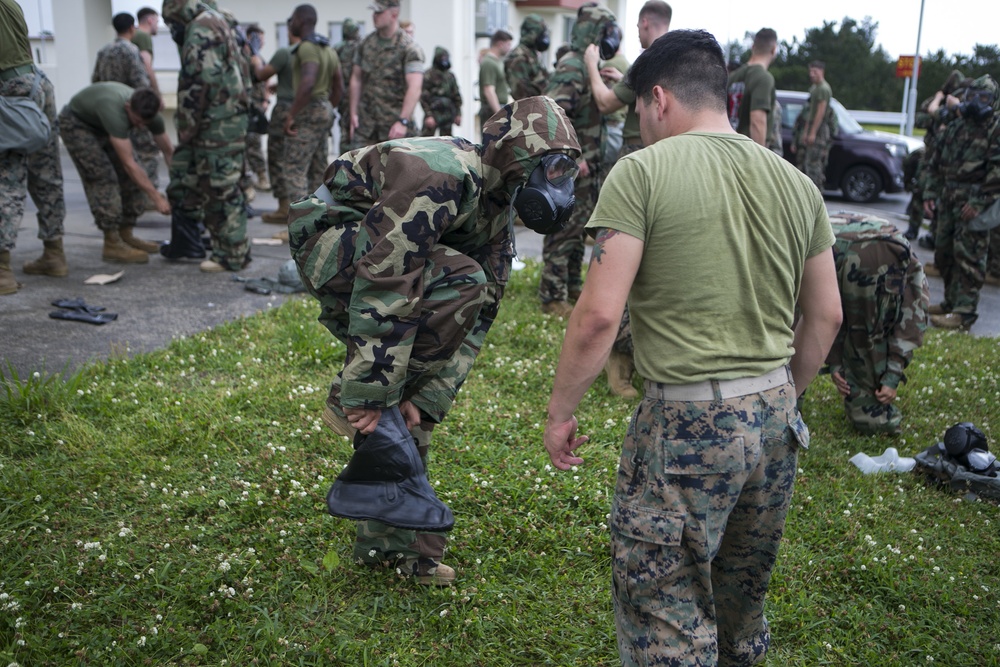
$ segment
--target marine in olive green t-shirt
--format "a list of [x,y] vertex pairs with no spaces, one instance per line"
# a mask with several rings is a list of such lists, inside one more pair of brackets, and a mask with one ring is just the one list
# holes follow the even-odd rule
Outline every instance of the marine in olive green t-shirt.
[[483,57],[480,65],[479,80],[480,101],[481,101],[480,120],[482,124],[493,115],[493,111],[486,102],[483,90],[485,86],[494,86],[498,102],[501,107],[508,103],[510,91],[502,60],[489,51]]
[[138,48],[140,52],[148,52],[152,57],[153,51],[153,47],[152,38],[150,34],[142,30],[137,28],[131,40],[132,43]]
[[317,65],[316,79],[309,98],[315,100],[324,100],[328,98],[330,93],[330,82],[335,69],[341,68],[339,58],[334,50],[327,46],[321,46],[305,39],[293,48],[294,59],[293,80],[293,89],[297,91],[301,81],[302,66],[307,63],[313,63]]
[[[84,88],[73,97],[68,104],[69,110],[86,125],[99,134],[128,140],[131,127],[125,107],[135,91],[130,87],[118,82],[100,82]],[[146,126],[153,135],[163,134],[165,130],[164,121],[161,114],[157,114]]]

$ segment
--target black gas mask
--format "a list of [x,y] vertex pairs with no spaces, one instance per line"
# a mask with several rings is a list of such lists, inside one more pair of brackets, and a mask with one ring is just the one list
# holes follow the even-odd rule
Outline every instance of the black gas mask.
[[175,21],[165,20],[170,32],[172,40],[179,46],[183,46],[185,36],[186,28],[184,24]]
[[450,60],[448,56],[443,56],[435,58],[434,63],[433,63],[436,68],[445,71],[449,70],[451,66]]
[[969,422],[963,422],[950,427],[945,433],[943,442],[938,445],[954,460],[976,474],[991,476],[996,476],[996,456],[989,451],[987,440],[982,431]]
[[993,113],[994,94],[992,91],[980,89],[969,89],[965,95],[965,99],[959,106],[959,111],[963,118],[967,118],[976,122],[982,122],[987,120],[992,117]]
[[561,229],[568,220],[575,206],[574,181],[580,170],[575,160],[566,154],[557,153],[544,156],[537,167],[533,170],[525,184],[518,187],[512,198],[512,206],[526,227],[540,234],[549,234]]
[[614,22],[608,22],[603,27],[598,44],[600,51],[600,58],[603,60],[608,60],[615,56],[621,46],[622,38],[622,32],[620,27]]
[[534,50],[538,52],[544,52],[548,50],[550,46],[550,33],[546,28],[536,39],[533,46]]

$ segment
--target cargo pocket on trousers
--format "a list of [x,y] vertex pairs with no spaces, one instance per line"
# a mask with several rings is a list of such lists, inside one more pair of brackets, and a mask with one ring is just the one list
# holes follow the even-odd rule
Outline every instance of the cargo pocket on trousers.
[[612,504],[610,526],[612,534],[613,568],[613,585],[616,598],[622,603],[641,611],[654,612],[673,603],[669,590],[663,583],[673,578],[677,568],[684,561],[680,551],[685,518],[680,513],[651,509],[614,497]]

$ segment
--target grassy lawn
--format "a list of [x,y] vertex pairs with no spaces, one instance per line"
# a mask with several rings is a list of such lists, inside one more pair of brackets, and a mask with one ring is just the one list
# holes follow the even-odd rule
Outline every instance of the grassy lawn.
[[[537,263],[516,276],[483,352],[431,451],[431,480],[458,518],[446,560],[460,572],[455,587],[429,591],[387,570],[369,571],[350,562],[353,525],[325,513],[325,492],[350,455],[350,443],[325,431],[319,419],[329,379],[342,360],[343,350],[315,320],[319,308],[310,300],[294,300],[272,311],[175,342],[165,351],[90,366],[66,384],[32,376],[0,390],[0,666],[129,665],[617,665],[611,604],[608,516],[619,447],[634,404],[612,396],[599,378],[577,416],[592,441],[584,447],[585,466],[566,474],[550,469],[540,438],[564,322],[539,315],[535,294]],[[861,475],[847,460],[860,450],[875,455],[891,444],[909,456],[931,444],[954,422],[972,420],[991,438],[999,399],[999,341],[934,331],[918,352],[901,397],[905,431],[897,440],[859,436],[850,431],[829,377],[819,377],[807,394],[804,413],[812,432],[812,447],[803,457],[784,545],[771,588],[768,611],[773,637],[769,665],[1000,665],[999,509],[926,484],[913,474]]]

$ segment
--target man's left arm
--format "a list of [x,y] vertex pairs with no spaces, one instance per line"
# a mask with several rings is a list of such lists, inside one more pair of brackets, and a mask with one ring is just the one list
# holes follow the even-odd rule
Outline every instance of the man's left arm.
[[171,166],[174,148],[166,132],[161,132],[163,133],[153,135],[153,139],[163,155],[167,167]]
[[601,229],[596,239],[592,258],[582,293],[569,319],[548,407],[548,416],[543,440],[553,464],[562,471],[583,462],[573,451],[587,440],[586,436],[577,437],[577,424],[574,412],[584,395],[604,366],[616,336],[630,289],[639,267],[644,245],[643,240],[615,230]]
[[300,82],[295,94],[294,101],[287,114],[284,125],[284,131],[286,135],[295,136],[298,132],[293,129],[295,115],[300,111],[309,103],[313,88],[315,87],[319,67],[318,62],[310,61],[301,62],[300,71]]
[[798,395],[802,394],[814,378],[827,356],[841,326],[843,315],[835,265],[832,250],[828,249],[806,259],[800,288],[798,305],[801,315],[794,334],[794,353],[791,360],[791,369]]

